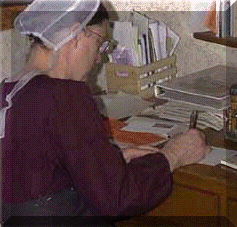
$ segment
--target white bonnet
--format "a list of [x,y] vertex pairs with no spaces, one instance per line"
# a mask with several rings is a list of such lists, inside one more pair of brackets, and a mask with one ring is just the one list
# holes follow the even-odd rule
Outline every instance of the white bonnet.
[[[83,29],[92,18],[95,14],[98,9],[100,4],[100,0],[35,0],[16,18],[14,23],[15,29],[19,31],[22,35],[33,35],[39,38],[43,41],[46,46],[52,49],[57,50],[64,44],[71,40],[79,32]],[[78,21],[78,26],[73,32],[70,28],[77,23]]]

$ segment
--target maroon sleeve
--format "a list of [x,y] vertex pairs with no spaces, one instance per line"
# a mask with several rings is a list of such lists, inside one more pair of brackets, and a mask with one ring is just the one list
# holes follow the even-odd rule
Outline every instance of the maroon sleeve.
[[59,156],[61,161],[69,173],[78,191],[84,198],[95,210],[98,215],[107,215],[111,216],[118,215],[132,215],[144,213],[164,200],[170,193],[172,189],[172,176],[168,161],[162,153],[150,154],[141,158],[134,159],[128,164],[126,164],[121,152],[117,147],[113,146],[110,142],[104,127],[95,103],[90,93],[83,83],[71,82],[68,84],[60,84],[55,95],[55,109],[56,111],[52,126],[56,134],[55,138],[60,152]]

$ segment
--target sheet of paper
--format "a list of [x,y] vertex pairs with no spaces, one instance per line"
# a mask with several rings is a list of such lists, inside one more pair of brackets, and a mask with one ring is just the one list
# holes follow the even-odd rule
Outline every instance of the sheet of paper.
[[158,24],[158,30],[159,48],[161,52],[161,59],[163,59],[167,57],[167,50],[166,46],[167,38],[167,27],[165,23],[161,21]]
[[154,47],[156,55],[156,60],[160,60],[161,59],[161,55],[160,44],[159,31],[158,26],[159,28],[159,22],[157,21],[149,24],[149,28],[151,29],[152,39],[153,39]]
[[237,151],[231,150],[230,150],[223,148],[212,147],[212,151],[208,156],[207,154],[206,158],[199,162],[199,164],[203,164],[213,166],[220,164],[222,159],[227,159],[225,158],[234,154],[237,154]]
[[168,44],[167,49],[169,48],[168,52],[169,56],[171,56],[175,53],[175,49],[176,50],[180,40],[180,36],[176,33],[169,27],[167,25],[167,37],[168,35],[167,39],[171,41],[171,45],[172,46],[168,47],[169,46]]
[[132,16],[132,20],[133,26],[137,26],[138,28],[138,37],[141,42],[142,46],[143,58],[143,64],[147,64],[146,58],[147,60],[148,58],[148,63],[150,63],[150,54],[148,50],[148,46],[147,46],[149,42],[148,37],[149,19],[149,18],[142,14],[138,12],[134,11],[133,10]]
[[136,132],[145,132],[162,135],[163,136],[168,137],[168,136],[176,134],[180,132],[180,128],[179,125],[172,121],[156,119],[147,117],[132,117],[125,122],[129,124],[122,128],[122,130]]
[[132,28],[133,32],[133,44],[134,56],[134,60],[133,58],[134,62],[133,65],[136,66],[141,66],[142,64],[142,52],[141,45],[137,42],[139,41],[138,36],[138,26],[134,26],[133,24]]

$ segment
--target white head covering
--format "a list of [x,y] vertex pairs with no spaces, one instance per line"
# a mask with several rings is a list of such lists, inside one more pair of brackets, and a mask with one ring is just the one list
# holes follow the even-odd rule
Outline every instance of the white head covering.
[[[15,28],[22,34],[27,35],[33,35],[41,39],[47,47],[56,50],[76,36],[87,24],[92,18],[95,14],[100,4],[100,0],[36,0],[26,8],[16,19],[14,23]],[[80,24],[76,27],[73,32],[70,28],[78,22]]]

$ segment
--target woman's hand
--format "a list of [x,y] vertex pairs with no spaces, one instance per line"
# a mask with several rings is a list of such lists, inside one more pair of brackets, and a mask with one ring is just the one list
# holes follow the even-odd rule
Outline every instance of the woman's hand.
[[166,156],[169,161],[172,170],[181,166],[182,166],[198,162],[204,158],[211,151],[211,147],[206,144],[205,136],[203,133],[196,129],[190,129],[187,133],[179,135],[178,135],[170,140],[160,152],[161,152]]
[[159,152],[164,154],[168,160],[172,171],[178,167],[190,164],[195,163],[201,160],[211,151],[211,147],[206,144],[205,135],[197,129],[190,129],[187,133],[178,135],[169,140],[165,145],[164,149],[159,149],[148,145],[132,146],[128,148],[122,150],[125,161],[129,163],[132,159],[137,158],[153,153],[157,153]]

